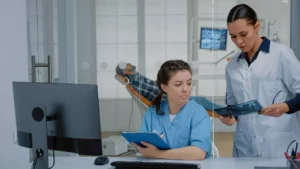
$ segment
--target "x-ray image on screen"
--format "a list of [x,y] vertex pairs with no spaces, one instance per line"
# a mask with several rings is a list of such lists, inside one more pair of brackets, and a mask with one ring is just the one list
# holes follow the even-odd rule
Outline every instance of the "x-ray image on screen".
[[217,50],[226,50],[227,44],[227,29],[223,28],[216,28],[202,27],[200,33],[200,49]]

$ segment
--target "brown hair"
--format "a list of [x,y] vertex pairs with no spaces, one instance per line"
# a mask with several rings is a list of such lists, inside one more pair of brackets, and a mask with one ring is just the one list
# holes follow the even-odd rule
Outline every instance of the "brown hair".
[[161,85],[162,84],[167,85],[172,76],[179,71],[183,71],[186,70],[190,72],[192,75],[192,71],[190,65],[182,60],[169,60],[164,63],[163,63],[158,72],[157,77],[156,83],[158,87],[160,90],[160,92],[152,102],[152,105],[155,105],[157,114],[162,115],[165,113],[160,110],[160,105],[163,95],[163,94],[167,94],[162,90]]

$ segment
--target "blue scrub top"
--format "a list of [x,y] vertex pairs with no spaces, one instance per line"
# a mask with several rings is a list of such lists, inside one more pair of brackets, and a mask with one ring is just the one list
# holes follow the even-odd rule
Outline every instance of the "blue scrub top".
[[162,101],[160,107],[164,114],[165,115],[158,115],[156,112],[155,106],[152,106],[145,112],[140,130],[140,132],[153,132],[153,130],[160,134],[164,135],[164,140],[172,149],[185,147],[190,146],[195,146],[201,149],[207,153],[206,158],[210,156],[211,150],[211,121],[209,116],[206,110],[202,106],[198,104],[192,99],[190,99],[171,122],[170,119],[168,104],[168,100]]

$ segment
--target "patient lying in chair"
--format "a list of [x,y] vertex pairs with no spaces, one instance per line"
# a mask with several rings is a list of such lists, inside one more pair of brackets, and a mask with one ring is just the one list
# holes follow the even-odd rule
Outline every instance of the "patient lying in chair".
[[[159,89],[155,81],[152,80],[142,75],[136,71],[136,67],[133,65],[129,63],[122,62],[117,65],[116,70],[116,74],[120,76],[127,77],[128,80],[132,87],[141,95],[151,102],[153,101],[155,97],[159,94]],[[213,110],[213,109],[225,107],[224,105],[217,104],[212,102],[206,98],[205,97],[197,96],[191,96],[191,98],[195,100],[198,104],[202,105],[206,110]]]

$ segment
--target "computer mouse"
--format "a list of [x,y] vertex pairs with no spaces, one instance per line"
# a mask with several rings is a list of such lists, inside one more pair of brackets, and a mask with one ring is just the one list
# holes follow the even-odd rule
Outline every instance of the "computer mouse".
[[109,158],[107,157],[97,157],[94,162],[95,165],[104,165],[108,163],[109,162]]

